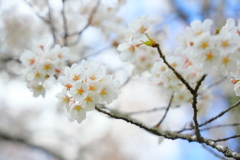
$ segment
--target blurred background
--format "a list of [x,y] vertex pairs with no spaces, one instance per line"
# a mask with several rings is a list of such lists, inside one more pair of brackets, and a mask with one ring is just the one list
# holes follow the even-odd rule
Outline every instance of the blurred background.
[[[57,82],[47,90],[45,97],[34,98],[24,79],[24,68],[18,58],[25,49],[31,49],[33,41],[46,38],[52,42],[64,45],[65,41],[63,37],[64,25],[62,14],[63,2],[59,0],[0,0],[0,137],[0,160],[127,160],[198,160],[207,159],[216,160],[220,158],[212,153],[212,151],[195,142],[190,143],[183,140],[174,140],[162,139],[126,122],[110,118],[96,111],[89,112],[85,121],[80,124],[68,121],[65,109],[57,106],[56,94],[61,91],[61,85]],[[167,105],[163,94],[148,79],[150,73],[143,73],[139,75],[132,75],[134,66],[128,63],[120,62],[116,48],[118,44],[123,43],[128,23],[140,16],[147,15],[152,18],[164,51],[172,53],[178,45],[176,39],[177,33],[184,33],[187,25],[197,19],[202,21],[207,18],[214,21],[214,29],[223,26],[227,18],[239,19],[240,13],[240,2],[236,0],[102,0],[98,6],[91,23],[80,36],[76,35],[68,38],[68,45],[71,54],[69,64],[78,62],[82,59],[94,59],[100,62],[117,78],[123,83],[128,82],[122,88],[118,99],[107,107],[117,109],[132,116],[147,125],[155,125],[161,118],[164,112],[161,108]],[[209,85],[215,82],[221,82],[211,88],[214,95],[211,103],[199,117],[199,121],[203,122],[219,113],[238,100],[234,94],[233,87],[229,81],[214,71],[212,75],[208,77],[206,81]],[[98,0],[65,0],[64,6],[68,29],[68,33],[80,32],[88,22],[90,16]],[[201,132],[204,137],[216,139],[225,137],[240,133],[238,123],[240,124],[239,109],[235,109],[210,125],[228,124],[237,123],[228,127],[209,129]],[[188,106],[170,109],[170,111],[161,128],[176,131],[190,125],[192,118],[192,109]],[[220,143],[240,153],[240,147],[237,138]],[[138,111],[154,110],[150,112],[140,112]]]

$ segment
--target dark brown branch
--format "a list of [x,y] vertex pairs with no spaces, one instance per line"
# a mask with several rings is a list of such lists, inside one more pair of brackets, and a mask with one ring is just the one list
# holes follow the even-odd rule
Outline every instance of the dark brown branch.
[[158,128],[164,120],[170,108],[174,95],[174,93],[173,93],[169,101],[169,103],[164,114],[162,118],[154,127]]
[[203,82],[207,75],[203,75],[199,81],[197,83],[195,87],[195,89],[193,89],[190,85],[181,75],[181,74],[176,71],[168,62],[162,52],[160,48],[159,44],[155,44],[154,47],[156,47],[160,56],[164,62],[174,73],[178,78],[186,87],[189,90],[193,97],[192,105],[193,109],[193,120],[195,125],[195,129],[196,135],[200,142],[202,141],[202,138],[200,134],[199,127],[197,119],[197,111],[198,113],[197,107],[197,103],[198,91],[200,87],[202,82]]
[[201,142],[202,140],[201,134],[200,133],[199,126],[197,118],[197,112],[198,114],[197,105],[198,89],[200,88],[201,84],[204,80],[206,76],[207,75],[203,75],[199,81],[198,81],[194,90],[194,93],[192,94],[193,96],[192,106],[193,110],[193,119],[195,126],[194,125],[196,135],[199,141]]
[[67,20],[65,13],[65,2],[67,1],[63,0],[62,0],[62,4],[63,4],[61,15],[62,14],[63,23],[64,35],[63,33],[64,46],[67,46],[68,45],[67,40],[68,35]]
[[206,77],[208,75],[203,75],[199,80],[197,83],[197,84],[195,88],[195,92],[199,92],[198,91],[202,83]]
[[181,75],[181,74],[176,71],[167,61],[160,48],[159,44],[157,44],[153,47],[156,47],[160,56],[165,64],[171,69],[178,78],[186,87],[190,92],[192,94],[194,94],[194,90],[189,84]]
[[49,23],[48,23],[51,30],[52,35],[54,43],[53,42],[53,46],[56,42],[56,38],[55,31],[52,21],[52,13],[51,8],[49,2],[49,0],[47,1],[48,7],[49,12],[48,13]]
[[60,155],[59,154],[48,149],[44,147],[36,145],[30,142],[29,142],[28,138],[18,137],[12,136],[9,134],[7,134],[1,131],[0,134],[0,140],[2,139],[11,141],[16,142],[22,143],[30,147],[37,148],[42,150],[51,155],[57,159],[59,160],[63,160],[64,158]]
[[[156,128],[152,127],[149,127],[133,119],[128,116],[115,111],[113,114],[108,108],[108,111],[100,108],[101,106],[102,105],[98,105],[97,107],[96,105],[96,110],[111,117],[115,119],[120,119],[139,127],[153,134],[158,136],[162,136],[168,139],[174,140],[177,139],[181,139],[186,140],[190,142],[199,142],[196,136],[183,134],[180,134],[176,132],[166,131],[161,131]],[[202,142],[200,143],[203,143],[217,150],[222,153],[227,157],[230,157],[236,159],[240,159],[240,154],[229,149],[228,147],[220,145],[213,141],[208,139],[202,139]]]

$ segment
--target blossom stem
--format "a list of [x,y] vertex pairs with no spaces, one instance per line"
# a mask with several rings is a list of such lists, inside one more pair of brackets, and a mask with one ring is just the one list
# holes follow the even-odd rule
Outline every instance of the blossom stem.
[[181,74],[176,71],[167,61],[160,48],[159,44],[156,43],[154,47],[156,47],[160,56],[163,60],[166,65],[171,69],[178,78],[186,87],[190,92],[192,94],[194,94],[194,90],[189,84],[181,75]]
[[174,93],[173,93],[169,101],[169,103],[162,118],[155,126],[156,128],[160,126],[164,120],[170,108],[174,95]]

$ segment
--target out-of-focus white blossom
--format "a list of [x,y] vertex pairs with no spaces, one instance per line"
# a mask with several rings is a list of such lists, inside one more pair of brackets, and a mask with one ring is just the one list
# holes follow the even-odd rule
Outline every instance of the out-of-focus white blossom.
[[[117,50],[120,51],[120,56],[119,54],[120,59],[124,62],[129,62],[133,63],[135,67],[133,71],[133,74],[140,74],[146,71],[150,71],[151,67],[153,66],[153,62],[158,58],[158,55],[156,49],[145,46],[148,45],[152,45],[152,43],[156,43],[153,40],[148,37],[148,33],[150,35],[154,35],[153,32],[154,32],[152,22],[153,20],[148,17],[150,16],[142,16],[128,23],[128,28],[125,34],[125,43],[122,43],[118,45]],[[158,34],[159,37],[162,34]]]
[[137,50],[138,47],[141,48],[140,44],[142,44],[144,40],[145,41],[146,41],[148,37],[146,35],[151,33],[152,31],[152,26],[150,22],[150,20],[148,16],[143,16],[134,20],[128,24],[128,30],[129,32],[127,33],[125,38],[127,42],[126,43],[122,43],[118,45],[117,50],[121,52],[120,55],[120,59],[125,62],[129,61],[131,62],[135,62],[136,60],[138,51]]
[[80,103],[72,103],[70,107],[70,109],[68,113],[68,118],[70,122],[71,120],[71,122],[75,120],[77,120],[78,123],[81,123],[86,117],[86,112],[83,107]]
[[[153,65],[152,70],[151,68],[152,75],[150,78],[151,81],[158,85],[168,98],[169,97],[174,93],[173,103],[175,107],[176,106],[186,104],[191,102],[192,95],[191,94],[183,84],[177,77],[173,72],[172,70],[168,68],[168,66],[164,63],[162,59],[158,60],[160,61],[156,61]],[[197,81],[202,75],[201,69],[196,68],[193,66],[191,64],[186,58],[179,56],[166,56],[166,58],[169,63],[177,72],[181,74],[184,79],[192,86],[195,86]]]
[[240,45],[239,40],[240,42],[240,37],[238,31],[239,27],[235,25],[235,21],[232,19],[227,19],[226,24],[219,30],[213,34],[211,32],[211,26],[213,22],[208,19],[203,22],[198,21],[193,21],[189,27],[187,27],[185,35],[184,33],[177,37],[181,44],[175,52],[179,54],[184,54],[193,64],[198,67],[202,67],[204,73],[209,73],[213,67],[219,69],[225,76],[229,76],[235,73],[237,69],[239,51]]
[[200,20],[196,20],[192,22],[191,21],[190,27],[187,27],[187,31],[193,34],[198,36],[203,34],[206,33],[210,33],[210,29],[212,28],[210,28],[213,22],[211,21],[213,20],[207,19],[205,20],[203,21],[205,22],[198,21]]
[[[233,77],[236,82],[234,82],[235,86],[234,89],[237,96],[240,96],[239,82],[240,78],[240,71],[239,67],[240,65],[239,56],[240,48],[239,23],[236,27],[234,19],[227,19],[226,24],[220,29],[215,31],[217,33],[211,33],[211,26],[213,22],[208,19],[203,22],[198,21],[193,21],[190,26],[186,28],[186,33],[178,36],[178,41],[180,42],[180,46],[174,51],[179,56],[177,58],[182,57],[187,57],[187,63],[178,65],[172,61],[176,60],[176,57],[172,57],[166,56],[167,61],[174,67],[191,86],[195,86],[198,79],[204,74],[208,74],[214,67],[218,69],[224,76]],[[153,66],[152,70],[152,75],[151,80],[163,88],[171,93],[174,91],[175,96],[174,101],[178,98],[178,102],[181,103],[181,100],[187,101],[186,95],[190,93],[184,93],[185,87],[182,87],[182,85],[172,72],[172,71],[167,68],[163,61],[157,61]],[[210,98],[202,98],[202,101],[206,100]],[[204,104],[206,102],[200,102]]]
[[64,72],[63,76],[59,77],[59,81],[61,82],[64,87],[62,91],[55,96],[59,99],[58,104],[63,106],[67,108],[69,120],[72,121],[77,120],[78,123],[85,119],[86,112],[94,110],[97,103],[106,103],[108,104],[118,97],[119,91],[119,81],[115,79],[110,75],[106,74],[106,70],[98,63],[92,60],[86,61],[82,60],[81,65],[74,64],[70,67],[66,66]]
[[238,81],[234,86],[234,90],[237,96],[240,96],[240,81]]
[[69,59],[68,58],[68,49],[65,47],[62,48],[58,45],[54,46],[51,50],[49,46],[48,47],[46,41],[43,40],[39,42],[36,41],[31,51],[26,49],[20,57],[20,60],[24,66],[25,68],[25,74],[26,80],[28,83],[28,87],[33,91],[33,95],[36,97],[40,95],[44,97],[46,89],[50,87],[53,83],[56,78],[55,77],[62,75],[65,64],[65,60]]
[[140,74],[146,71],[150,72],[151,69],[153,65],[153,63],[157,58],[158,60],[158,56],[159,56],[155,48],[153,48],[146,46],[141,46],[141,49],[139,49],[136,57],[135,62],[133,62],[133,63],[135,67],[133,71],[133,74]]
[[150,24],[150,20],[148,16],[143,16],[141,17],[140,17],[132,21],[128,24],[130,33],[136,38],[138,38],[145,35],[145,34],[150,32],[152,28],[152,25]]
[[124,62],[125,62],[129,61],[134,62],[136,58],[136,46],[130,42],[128,43],[124,43],[120,44],[117,48],[117,50],[121,52],[120,55],[120,59]]
[[61,107],[63,106],[66,107],[69,112],[70,107],[69,109],[69,105],[71,98],[68,96],[65,88],[63,88],[62,92],[61,92],[57,94],[56,93],[56,97],[60,100],[58,100],[58,106],[62,106]]

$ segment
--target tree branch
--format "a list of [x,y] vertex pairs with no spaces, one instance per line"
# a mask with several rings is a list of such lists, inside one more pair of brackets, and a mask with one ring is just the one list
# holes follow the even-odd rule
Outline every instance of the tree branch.
[[63,23],[64,35],[63,33],[64,46],[67,46],[68,45],[67,40],[68,35],[67,20],[65,13],[65,4],[66,0],[62,0],[63,7],[62,8],[61,14],[62,14]]
[[39,14],[39,13],[34,10],[32,4],[31,5],[28,1],[27,3],[27,0],[24,0],[26,4],[30,7],[37,17],[38,17],[43,21],[48,24],[49,24],[49,20],[48,20],[44,17]]
[[240,104],[240,100],[238,101],[227,109],[223,111],[214,117],[199,125],[200,127],[212,122],[213,121],[224,115],[226,113],[232,109],[236,107]]
[[223,77],[223,78],[213,83],[206,87],[208,88],[205,89],[210,89],[215,86],[225,81],[226,79],[226,77]]
[[[210,123],[219,118],[232,109],[233,109],[239,105],[240,105],[240,100],[238,101],[234,104],[225,110],[220,113],[214,117],[210,119],[199,125],[199,127],[201,127],[209,123]],[[179,131],[177,132],[180,133],[184,131],[191,130],[194,128],[192,127],[188,128],[186,128]],[[238,125],[237,123],[236,125]]]
[[200,133],[199,126],[197,118],[197,112],[198,112],[197,108],[197,104],[198,90],[200,88],[201,84],[204,80],[206,76],[207,75],[203,75],[199,81],[198,81],[194,90],[193,99],[192,105],[193,111],[194,112],[193,115],[193,119],[195,126],[194,125],[195,129],[195,132],[197,137],[200,142],[201,142],[203,138],[202,138]]
[[220,156],[217,154],[212,150],[203,144],[202,143],[202,147],[210,153],[219,158],[223,160],[227,160],[227,159],[221,156]]
[[214,140],[213,141],[215,142],[226,141],[231,139],[240,137],[240,135],[236,135],[232,136],[225,138]]
[[162,52],[160,48],[159,44],[155,44],[154,47],[156,47],[160,56],[163,60],[166,65],[171,69],[178,78],[186,87],[189,90],[193,97],[192,105],[194,114],[193,115],[193,120],[195,125],[195,129],[196,135],[200,142],[202,141],[202,138],[199,129],[199,125],[197,119],[197,111],[198,113],[197,107],[197,103],[198,91],[200,87],[202,82],[203,82],[207,75],[203,75],[199,81],[197,83],[195,87],[195,89],[193,89],[190,85],[181,75],[181,74],[176,71],[168,62]]
[[59,154],[48,149],[44,147],[35,145],[36,144],[31,144],[33,143],[29,142],[28,138],[18,137],[12,136],[9,134],[5,134],[5,133],[1,131],[0,134],[0,139],[1,139],[17,142],[22,143],[30,147],[37,148],[38,148],[51,155],[57,159],[60,160],[64,160],[64,158],[60,155]]
[[169,101],[169,103],[162,118],[155,126],[157,129],[159,127],[164,120],[170,108],[174,95],[174,93],[173,93]]
[[234,123],[230,124],[220,125],[212,126],[200,129],[202,131],[213,129],[217,128],[226,127],[231,127],[240,125],[240,123]]
[[100,4],[100,0],[98,0],[89,17],[88,20],[87,24],[85,25],[81,31],[72,33],[67,35],[68,36],[73,36],[77,35],[78,37],[76,41],[68,45],[76,45],[78,42],[82,33],[88,28],[92,21],[93,17],[97,11],[98,8]]
[[49,0],[47,1],[48,9],[49,9],[48,16],[49,19],[47,19],[39,14],[39,13],[34,10],[32,4],[31,4],[25,0],[24,0],[27,5],[31,8],[35,15],[39,18],[50,27],[51,32],[53,37],[54,45],[56,42],[56,34],[54,34],[58,32],[57,31],[55,27],[53,26],[52,19],[52,15],[49,3]]
[[[196,136],[192,135],[180,134],[176,132],[166,131],[161,131],[156,128],[147,126],[134,119],[133,119],[128,116],[115,111],[113,114],[108,108],[108,112],[104,109],[102,109],[100,104],[99,104],[95,107],[96,109],[96,110],[115,119],[120,119],[139,127],[153,134],[158,136],[162,136],[168,139],[174,140],[177,139],[181,139],[186,140],[190,142],[198,142],[200,143],[198,139]],[[233,158],[236,159],[240,159],[240,154],[229,149],[228,147],[220,145],[213,141],[208,139],[202,139],[202,141],[201,143],[203,143],[217,150],[222,153],[227,157]]]
[[159,44],[157,44],[153,47],[156,47],[160,56],[163,60],[166,65],[171,69],[178,78],[186,87],[190,92],[192,94],[194,94],[194,90],[189,84],[181,75],[181,74],[176,71],[167,61],[160,48]]
[[52,13],[51,8],[49,2],[49,0],[47,0],[48,7],[49,11],[48,13],[49,21],[48,22],[50,23],[48,23],[51,30],[52,35],[54,43],[53,42],[53,46],[56,42],[56,38],[55,31],[52,21]]
[[165,110],[168,108],[166,107],[162,107],[158,108],[154,108],[149,110],[144,110],[133,112],[127,112],[126,115],[133,115],[138,114],[149,113],[157,111]]

